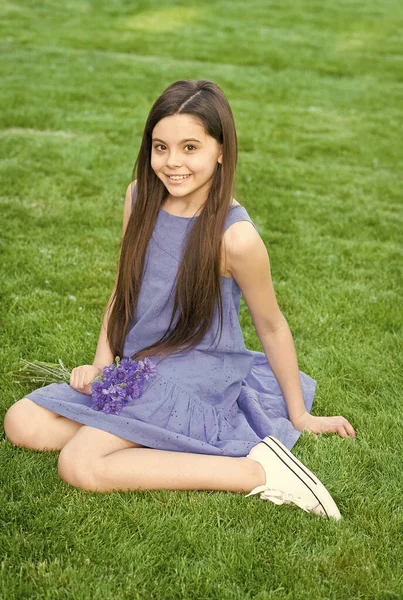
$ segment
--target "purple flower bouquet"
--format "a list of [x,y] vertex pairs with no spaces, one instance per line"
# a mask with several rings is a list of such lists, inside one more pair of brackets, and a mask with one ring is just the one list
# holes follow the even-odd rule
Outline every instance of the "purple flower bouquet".
[[[104,367],[101,375],[94,379],[91,386],[92,409],[110,414],[119,414],[125,405],[133,401],[141,395],[144,382],[154,377],[157,373],[155,363],[147,357],[137,362],[130,358],[121,359],[116,356],[114,364]],[[44,385],[54,382],[70,382],[70,372],[59,358],[58,364],[39,361],[29,361],[21,359],[21,369],[8,373],[21,383],[38,384]]]
[[155,376],[157,372],[155,364],[147,357],[137,362],[129,358],[120,359],[120,357],[116,357],[114,365],[104,367],[102,374],[94,379],[91,387],[92,403],[91,408],[109,414],[120,414],[124,406],[137,398],[141,395],[144,382]]

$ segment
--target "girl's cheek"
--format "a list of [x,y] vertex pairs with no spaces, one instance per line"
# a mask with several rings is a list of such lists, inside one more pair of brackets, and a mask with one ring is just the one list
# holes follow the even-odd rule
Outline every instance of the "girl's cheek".
[[200,158],[192,157],[188,157],[186,164],[192,172],[202,171],[203,170],[205,166]]
[[151,157],[151,168],[155,171],[159,171],[163,164],[163,162],[162,160],[157,158],[158,157]]

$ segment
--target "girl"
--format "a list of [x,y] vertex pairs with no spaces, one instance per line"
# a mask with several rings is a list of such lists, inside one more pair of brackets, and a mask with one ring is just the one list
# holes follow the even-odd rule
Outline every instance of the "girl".
[[[35,390],[11,406],[5,417],[5,434],[13,444],[41,450],[61,450],[57,467],[61,478],[73,486],[96,491],[155,489],[190,490],[223,490],[256,494],[275,503],[294,503],[309,512],[340,519],[338,508],[320,481],[289,452],[304,429],[315,433],[336,432],[343,437],[356,435],[350,423],[342,417],[316,417],[309,414],[317,382],[299,370],[292,337],[287,323],[278,306],[272,284],[268,254],[264,244],[245,208],[232,197],[237,154],[237,138],[231,109],[221,89],[211,81],[176,81],[156,100],[148,116],[131,183],[127,190],[123,214],[123,233],[115,286],[105,310],[93,364],[73,368],[69,383],[54,383]],[[117,415],[91,409],[91,383],[106,365],[112,365],[115,356],[132,357],[135,361],[149,356],[156,366],[157,375],[145,382],[141,396]],[[238,316],[242,293],[265,353],[248,350],[244,344]]]

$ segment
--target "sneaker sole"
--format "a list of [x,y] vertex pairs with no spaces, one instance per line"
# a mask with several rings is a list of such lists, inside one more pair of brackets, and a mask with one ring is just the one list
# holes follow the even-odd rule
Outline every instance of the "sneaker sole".
[[316,476],[304,465],[278,440],[271,436],[266,436],[261,443],[264,443],[300,480],[309,490],[316,499],[327,517],[340,520],[341,516],[339,509],[328,491]]

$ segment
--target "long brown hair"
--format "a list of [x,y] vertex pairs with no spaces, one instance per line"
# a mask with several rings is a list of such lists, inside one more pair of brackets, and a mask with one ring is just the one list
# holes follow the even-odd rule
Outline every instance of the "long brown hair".
[[[219,309],[220,338],[222,331],[221,256],[222,236],[226,217],[232,200],[238,145],[233,115],[227,99],[218,85],[207,80],[180,80],[170,85],[154,103],[146,122],[139,152],[133,168],[133,179],[137,179],[137,197],[121,245],[116,288],[112,298],[107,330],[108,343],[114,356],[122,356],[124,343],[131,320],[136,313],[137,301],[142,280],[146,250],[157,219],[160,208],[169,192],[151,167],[152,133],[157,123],[165,117],[179,113],[192,115],[201,121],[207,133],[222,145],[222,164],[217,162],[206,201],[198,217],[192,225],[177,273],[173,311],[168,329],[160,339],[132,355],[133,360],[139,360],[147,356],[159,355],[163,356],[190,349],[199,344],[212,325],[217,301]],[[177,311],[178,316],[177,323],[171,328]]]

